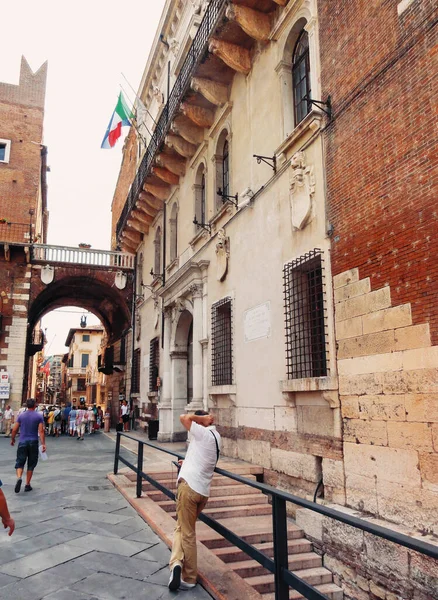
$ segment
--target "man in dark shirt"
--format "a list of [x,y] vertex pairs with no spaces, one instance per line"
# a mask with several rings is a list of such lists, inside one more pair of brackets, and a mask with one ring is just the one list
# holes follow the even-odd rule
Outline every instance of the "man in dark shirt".
[[44,420],[41,412],[35,412],[36,400],[32,398],[27,400],[27,411],[20,414],[12,430],[11,439],[11,445],[14,446],[15,442],[15,438],[20,428],[20,439],[17,451],[17,457],[15,466],[17,475],[17,479],[14,492],[19,493],[21,488],[23,469],[27,460],[27,467],[25,493],[32,490],[30,483],[35,468],[38,462],[38,436],[40,437],[42,448],[42,453],[46,451]]

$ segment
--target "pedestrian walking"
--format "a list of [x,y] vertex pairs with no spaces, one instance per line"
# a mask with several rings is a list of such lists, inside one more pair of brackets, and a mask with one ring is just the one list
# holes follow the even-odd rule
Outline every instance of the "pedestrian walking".
[[69,435],[73,437],[76,433],[76,421],[77,411],[75,406],[73,406],[70,411],[69,416]]
[[[10,537],[13,533],[15,528],[15,524],[14,519],[12,519],[10,515],[6,498],[2,490],[0,489],[0,518],[1,518],[3,525],[5,529],[9,528],[8,534]],[[0,488],[1,488],[2,484],[0,480]]]
[[204,411],[196,411],[195,414],[184,414],[180,416],[180,422],[190,433],[191,441],[178,475],[177,497],[176,502],[177,520],[173,539],[172,552],[169,565],[171,572],[168,586],[170,590],[187,589],[195,587],[197,578],[196,521],[207,503],[210,492],[211,482],[219,455],[221,440],[220,436],[213,424],[213,416]]
[[52,406],[49,410],[47,420],[47,434],[50,435],[54,435],[54,424],[55,410]]
[[7,405],[3,416],[4,420],[5,430],[5,437],[10,437],[11,429],[11,427],[13,423],[14,415],[13,411],[10,406],[11,405]]
[[53,430],[54,436],[59,437],[61,430],[62,419],[62,415],[60,407],[55,407],[53,421]]
[[25,465],[27,461],[27,467],[25,493],[33,490],[30,484],[34,470],[38,462],[38,436],[40,439],[43,453],[46,450],[45,441],[44,419],[41,413],[35,411],[36,400],[32,398],[27,400],[27,411],[19,415],[16,422],[13,427],[11,437],[11,445],[15,446],[15,437],[20,429],[20,439],[17,450],[17,457],[15,467],[17,475],[17,479],[14,492],[19,493],[22,485],[22,476]]
[[123,400],[122,403],[120,410],[120,415],[123,423],[123,427],[124,431],[129,431],[129,408],[126,400]]
[[94,433],[95,421],[96,417],[92,406],[89,406],[88,409],[87,413],[88,429],[88,433],[90,434]]
[[82,404],[76,412],[76,422],[77,436],[78,434],[77,440],[84,440],[84,436],[87,423],[88,416],[88,412]]

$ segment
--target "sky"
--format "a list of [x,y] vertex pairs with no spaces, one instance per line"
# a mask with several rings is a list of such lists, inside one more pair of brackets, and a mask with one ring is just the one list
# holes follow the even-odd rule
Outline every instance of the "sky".
[[[111,204],[121,162],[122,139],[113,149],[105,150],[100,147],[122,86],[126,93],[127,100],[133,102],[135,96],[122,74],[137,92],[163,9],[166,0],[132,0],[125,4],[102,0],[78,0],[68,3],[57,0],[22,0],[18,2],[3,3],[1,11],[3,53],[0,58],[0,82],[18,84],[21,56],[25,56],[34,73],[48,59],[48,66],[43,143],[48,147],[48,199],[49,219],[48,244],[75,246],[82,242],[98,249],[110,249],[111,229]],[[70,327],[78,326],[82,312],[72,308],[52,312],[43,318],[43,329],[47,328],[49,354],[65,353],[64,343]],[[90,316],[88,324],[98,324],[98,319]],[[66,310],[79,312],[77,317]]]

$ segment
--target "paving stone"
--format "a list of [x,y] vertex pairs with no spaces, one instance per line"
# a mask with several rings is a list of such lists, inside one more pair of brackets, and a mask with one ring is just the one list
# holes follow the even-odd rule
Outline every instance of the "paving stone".
[[0,565],[0,572],[21,578],[25,578],[65,562],[89,552],[92,548],[86,549],[77,545],[72,546],[70,542],[65,544],[59,545],[48,549],[35,552],[29,556],[18,559],[2,565]]
[[94,511],[83,510],[81,511],[74,511],[70,513],[70,517],[75,518],[79,518],[83,520],[101,523],[113,524],[113,525],[122,523],[131,518],[130,517],[114,515],[115,514],[110,513]]
[[68,542],[66,545],[88,549],[88,551],[97,550],[122,556],[132,556],[141,552],[149,545],[147,543],[131,541],[93,534],[89,534],[75,539]]
[[[163,588],[154,584],[135,580],[105,573],[95,573],[86,579],[72,586],[71,589],[93,595],[103,600],[125,600],[126,598],[139,599],[145,598],[148,600],[158,600],[163,594]],[[175,598],[175,593],[172,597]]]
[[152,545],[154,545],[162,542],[160,539],[152,530],[148,529],[141,529],[136,532],[124,537],[124,539],[133,541],[149,543]]
[[83,535],[82,532],[70,531],[63,529],[57,529],[41,535],[26,539],[22,541],[6,547],[0,548],[0,563],[6,563],[16,559],[24,557],[39,551],[79,537]]
[[85,556],[81,557],[74,562],[77,564],[82,565],[88,569],[99,572],[103,572],[124,577],[136,579],[142,581],[146,580],[151,575],[156,572],[159,567],[157,563],[136,559],[132,557],[128,560],[121,559],[120,556],[103,552],[93,551]]
[[154,561],[163,565],[169,564],[170,556],[170,550],[165,545],[160,543],[135,555],[135,558],[144,560],[149,561]]
[[90,596],[82,592],[77,592],[72,590],[66,589],[61,589],[47,596],[44,596],[44,600],[99,600],[97,596]]
[[[5,574],[0,573],[0,588],[2,588],[17,581],[19,581],[19,579]],[[0,599],[1,597],[1,589],[0,591]]]

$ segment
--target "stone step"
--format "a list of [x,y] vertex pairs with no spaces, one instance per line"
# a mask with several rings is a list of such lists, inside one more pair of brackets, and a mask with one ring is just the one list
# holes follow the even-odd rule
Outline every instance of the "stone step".
[[[327,569],[323,567],[316,567],[302,570],[294,570],[294,574],[308,583],[315,586],[332,583],[332,573]],[[261,575],[245,578],[245,581],[253,587],[261,594],[275,593],[275,583],[273,574],[268,574],[266,575]]]
[[[228,563],[249,560],[250,558],[244,551],[234,546],[226,547],[216,548],[212,550],[214,554],[220,558],[223,562]],[[312,544],[307,539],[301,538],[303,539],[293,539],[288,541],[288,554],[297,554],[308,553],[312,551]],[[274,556],[274,546],[272,541],[267,542],[251,544],[253,545],[264,554],[271,558]]]
[[[233,480],[224,476],[215,476],[212,481],[211,484],[212,489],[216,487],[230,486],[239,485],[245,485],[243,484],[239,484]],[[169,473],[167,479],[156,479],[155,474],[151,474],[147,473],[152,477],[157,480],[160,484],[173,491],[175,491],[176,487],[176,472],[172,477]],[[142,491],[155,491],[158,489],[148,482],[144,481],[142,485]],[[136,477],[134,473],[132,473],[127,475],[132,482],[136,481]],[[247,475],[246,478],[252,481],[256,481],[255,475]],[[252,489],[256,490],[250,486],[248,486],[248,489]]]
[[[242,518],[252,516],[272,514],[272,508],[270,504],[259,504],[261,505],[254,504],[256,505],[218,508],[209,509],[207,505],[203,512],[215,519],[218,519],[230,517],[238,517]],[[176,519],[176,512],[168,512],[172,517]]]
[[[326,596],[331,600],[343,600],[343,593],[342,589],[333,583],[328,583],[324,584],[315,586],[318,591]],[[291,590],[289,596],[289,600],[300,600],[305,597],[298,592]],[[275,593],[270,593],[268,594],[262,594],[263,600],[275,600]]]
[[[252,466],[240,466],[232,469],[232,473],[243,477],[252,481],[256,481],[256,475],[263,474],[263,468]],[[161,483],[164,480],[169,480],[176,479],[177,470],[175,466],[172,470],[166,471],[160,471],[154,472],[149,470],[148,468],[144,469],[144,472]],[[241,483],[220,474],[214,474],[212,481],[218,480],[230,482],[230,485]],[[136,479],[136,473],[129,471],[124,473],[129,479],[135,481]]]
[[[256,561],[251,559],[232,563],[228,563],[228,567],[241,577],[245,579],[255,577],[261,575],[268,575],[271,573]],[[289,570],[294,571],[298,570],[311,569],[321,567],[322,563],[322,560],[320,556],[313,552],[308,552],[289,556]]]
[[[260,516],[254,516],[243,519],[236,517],[223,519],[219,519],[221,524],[241,537],[250,544],[269,542],[273,542],[272,519],[272,515],[262,515]],[[228,547],[234,547],[229,541],[203,523],[199,521],[197,523],[197,538],[209,549]],[[288,520],[288,540],[304,538],[304,532],[295,524]]]
[[[250,487],[243,484],[237,484],[232,486],[215,486],[211,488],[210,498],[209,503],[210,504],[212,498],[223,497],[225,496],[230,497],[241,495],[252,494],[257,494],[262,495],[262,492]],[[157,502],[163,501],[169,498],[164,494],[155,488],[152,489],[155,491],[148,491],[147,493],[148,497]]]
[[[208,502],[207,509],[209,510],[217,508],[224,508],[241,506],[260,505],[268,504],[268,498],[262,494],[249,494],[235,497],[228,497],[210,498]],[[167,512],[172,512],[175,508],[175,502],[171,500],[158,501],[158,505]]]

